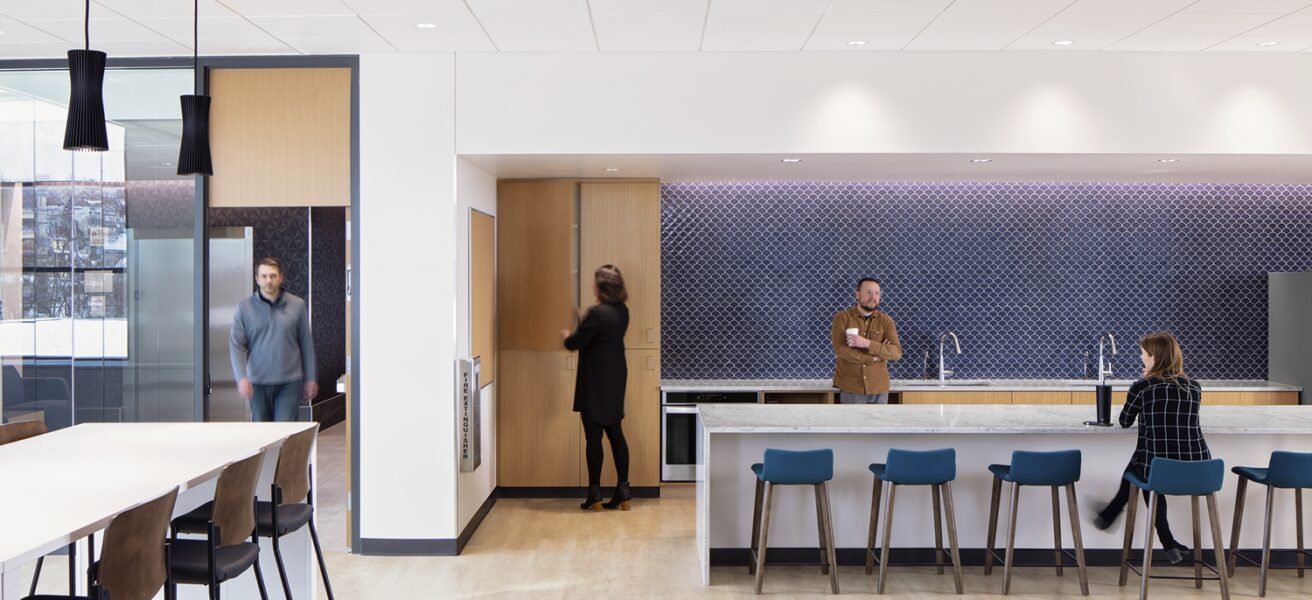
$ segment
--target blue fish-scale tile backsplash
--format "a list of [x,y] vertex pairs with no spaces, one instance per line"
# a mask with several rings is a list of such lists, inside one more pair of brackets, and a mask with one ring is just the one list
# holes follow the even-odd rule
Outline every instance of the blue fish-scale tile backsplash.
[[904,349],[904,359],[890,365],[893,378],[916,378],[937,365],[938,336],[949,328],[961,337],[962,354],[947,357],[958,378],[1072,378],[1096,369],[1096,336],[1110,330],[1120,343],[1113,378],[1135,378],[1141,368],[1136,339],[1155,330],[1169,330],[1181,340],[1187,373],[1200,378],[1265,378],[1267,366],[1266,272],[1304,271],[1312,267],[1312,186],[1301,185],[756,182],[752,183],[675,183],[662,185],[662,361],[664,378],[829,378],[834,364],[828,331],[833,313],[852,304],[855,281],[865,275],[883,280],[882,309],[896,321]]

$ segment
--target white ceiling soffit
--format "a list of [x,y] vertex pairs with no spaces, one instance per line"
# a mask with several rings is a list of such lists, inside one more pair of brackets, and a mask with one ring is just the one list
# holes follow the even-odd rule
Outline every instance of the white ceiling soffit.
[[981,155],[954,154],[686,155],[466,155],[462,157],[499,179],[562,178],[657,178],[664,181],[795,181],[1102,182],[1147,183],[1261,183],[1312,184],[1312,155],[1143,155],[1015,154]]
[[[390,52],[652,52],[829,51],[856,52],[918,51],[1181,52],[1302,52],[1312,50],[1312,0],[200,0],[202,54],[324,54]],[[91,46],[117,56],[183,56],[192,50],[191,3],[150,0],[92,0]],[[82,43],[82,0],[0,0],[0,59],[57,58]]]

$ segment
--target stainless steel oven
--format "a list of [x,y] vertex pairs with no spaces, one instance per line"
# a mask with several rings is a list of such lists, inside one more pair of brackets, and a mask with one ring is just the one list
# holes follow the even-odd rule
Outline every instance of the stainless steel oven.
[[732,402],[741,403],[759,403],[758,392],[663,392],[662,397],[661,444],[662,465],[661,470],[662,481],[671,482],[695,481],[701,435],[697,417],[699,404]]

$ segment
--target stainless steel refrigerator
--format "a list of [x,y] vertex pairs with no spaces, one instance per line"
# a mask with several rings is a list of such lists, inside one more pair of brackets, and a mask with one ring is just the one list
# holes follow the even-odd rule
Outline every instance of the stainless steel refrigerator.
[[250,421],[249,403],[238,393],[229,356],[229,339],[235,310],[239,302],[254,293],[254,241],[252,227],[226,227],[210,229],[209,252],[209,319],[208,323],[209,349],[209,392],[206,403],[205,421]]
[[1268,274],[1268,380],[1302,387],[1301,404],[1309,404],[1312,393],[1312,354],[1307,346],[1312,338],[1312,314],[1309,310],[1309,302],[1312,298],[1312,272],[1273,272]]

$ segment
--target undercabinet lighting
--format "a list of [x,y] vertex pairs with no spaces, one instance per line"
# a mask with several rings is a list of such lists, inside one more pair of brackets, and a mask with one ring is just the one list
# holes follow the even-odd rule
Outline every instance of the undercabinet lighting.
[[863,46],[867,44],[867,41],[863,40],[853,40],[847,42],[848,45],[855,46]]
[[970,159],[972,163],[989,163],[993,160],[992,159],[986,158],[978,158],[974,159]]
[[1051,43],[1057,46],[1069,46],[1074,44],[1074,41],[1070,40],[1059,40]]
[[1257,46],[1262,47],[1270,47],[1279,45],[1281,43],[1278,41],[1265,41],[1257,44]]
[[437,25],[433,23],[417,23],[417,27],[421,29],[433,29],[437,27]]
[[800,158],[782,158],[780,162],[791,164],[798,163],[802,162]]
[[613,167],[604,168],[606,172],[619,172],[622,170],[619,168]]
[[1164,158],[1162,159],[1158,159],[1159,164],[1160,163],[1176,163],[1180,162],[1180,159],[1176,158]]

